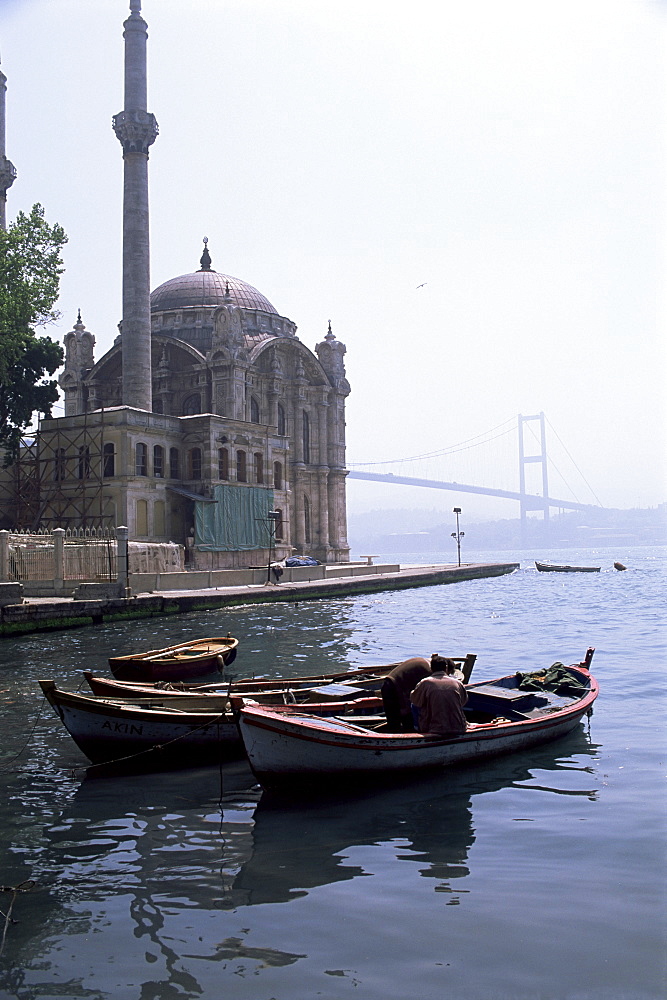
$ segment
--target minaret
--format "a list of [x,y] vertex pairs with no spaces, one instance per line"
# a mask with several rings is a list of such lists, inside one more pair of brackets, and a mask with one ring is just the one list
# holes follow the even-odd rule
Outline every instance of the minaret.
[[158,134],[156,118],[147,111],[147,75],[146,64],[147,25],[141,16],[141,0],[130,0],[130,16],[124,23],[125,61],[124,110],[113,117],[113,128],[123,148],[124,170],[123,231],[123,304],[121,328],[122,360],[122,396],[123,404],[150,411],[152,406],[150,283],[148,180],[148,150]]
[[6,197],[7,191],[14,181],[17,173],[15,168],[5,155],[5,109],[6,77],[0,70],[0,227],[6,230]]

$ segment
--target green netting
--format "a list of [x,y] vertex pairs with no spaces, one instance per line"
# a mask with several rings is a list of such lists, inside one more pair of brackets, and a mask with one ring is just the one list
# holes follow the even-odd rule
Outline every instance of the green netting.
[[224,485],[214,487],[215,504],[195,502],[195,545],[202,551],[235,551],[268,548],[270,543],[270,523],[267,516],[273,505],[273,491],[259,487]]

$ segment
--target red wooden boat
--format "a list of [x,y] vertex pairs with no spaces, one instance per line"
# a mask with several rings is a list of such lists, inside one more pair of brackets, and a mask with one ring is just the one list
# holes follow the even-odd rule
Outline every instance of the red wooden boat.
[[323,718],[308,714],[306,708],[281,709],[258,705],[247,705],[240,709],[239,729],[251,767],[262,785],[267,788],[288,788],[304,786],[320,794],[330,785],[362,779],[392,778],[402,773],[423,771],[523,750],[559,738],[574,729],[590,710],[598,694],[598,684],[588,670],[593,652],[592,648],[582,663],[565,668],[561,686],[526,688],[524,675],[515,674],[467,686],[468,702],[464,708],[469,721],[466,733],[454,736],[387,733],[382,720],[350,721],[340,718]]
[[222,670],[224,666],[231,664],[235,658],[238,645],[238,639],[228,636],[220,638],[205,638],[192,640],[162,649],[129,654],[110,658],[109,663],[113,675],[119,680],[140,682],[145,681],[174,681],[203,676]]

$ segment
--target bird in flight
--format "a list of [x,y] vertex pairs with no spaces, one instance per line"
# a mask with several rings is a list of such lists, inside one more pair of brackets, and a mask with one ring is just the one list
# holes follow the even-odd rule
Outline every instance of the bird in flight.
[[417,290],[418,289],[422,287],[426,287],[424,286],[428,283],[426,282],[423,283],[417,286]]

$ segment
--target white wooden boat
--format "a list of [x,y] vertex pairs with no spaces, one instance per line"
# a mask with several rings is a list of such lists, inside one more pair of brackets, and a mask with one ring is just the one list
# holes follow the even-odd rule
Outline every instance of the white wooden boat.
[[162,699],[158,696],[133,699],[121,698],[104,698],[64,691],[52,680],[39,680],[40,687],[74,741],[90,761],[96,764],[128,762],[132,760],[138,767],[186,766],[195,763],[219,761],[239,751],[238,730],[225,695]]
[[522,750],[559,738],[571,731],[590,710],[598,694],[598,684],[588,670],[593,651],[589,650],[583,663],[562,669],[570,683],[559,690],[525,690],[520,686],[523,675],[517,674],[467,686],[468,702],[465,708],[470,727],[464,734],[452,737],[385,733],[380,719],[350,722],[342,718],[319,718],[297,708],[288,710],[258,705],[246,705],[240,710],[239,729],[251,767],[263,786],[283,788],[301,784],[311,785],[320,795],[328,782],[385,777],[404,772],[427,770]]

